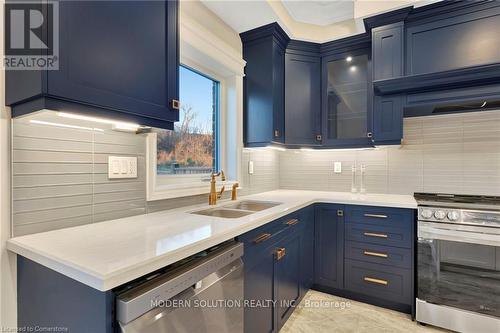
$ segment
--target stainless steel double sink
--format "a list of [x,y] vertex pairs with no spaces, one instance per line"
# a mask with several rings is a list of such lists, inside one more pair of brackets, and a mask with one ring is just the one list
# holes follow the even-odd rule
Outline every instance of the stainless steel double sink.
[[192,212],[191,214],[201,215],[208,216],[226,218],[239,218],[245,216],[267,209],[274,207],[282,203],[276,202],[265,201],[247,200],[242,201],[218,207]]

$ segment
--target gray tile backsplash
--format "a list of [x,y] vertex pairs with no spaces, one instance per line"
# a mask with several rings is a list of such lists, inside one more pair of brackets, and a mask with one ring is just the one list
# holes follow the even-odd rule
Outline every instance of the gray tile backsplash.
[[[113,131],[103,126],[95,130],[96,124],[83,121],[76,122],[79,128],[62,126],[66,125],[75,126],[75,120],[69,121],[50,113],[12,119],[12,162],[13,232],[15,236],[96,222],[145,213],[146,203],[145,136]],[[109,155],[137,156],[138,160],[138,178],[129,180],[109,180],[107,176],[107,161]],[[61,125],[57,126],[29,122],[33,119]]]
[[[292,151],[280,152],[279,187],[286,189],[302,189],[340,191],[351,191],[351,167],[354,163],[366,165],[366,187],[369,192],[401,194],[412,194],[419,191],[495,195],[500,195],[500,111],[488,111],[447,115],[408,118],[404,118],[404,143],[399,147],[370,150],[302,151],[298,152]],[[343,169],[341,174],[334,174],[332,165],[336,161],[341,161]]]
[[[351,165],[366,164],[366,185],[368,192],[377,193],[412,194],[416,191],[500,195],[500,112],[477,112],[452,115],[412,118],[404,119],[404,142],[399,148],[381,148],[373,150],[280,151],[269,149],[243,149],[241,156],[240,190],[239,196],[278,189],[299,189],[337,191],[351,191]],[[146,187],[145,136],[108,130],[93,130],[94,124],[81,121],[78,125],[88,129],[59,127],[30,123],[31,118],[64,123],[64,119],[37,115],[13,120],[12,159],[13,232],[16,236],[26,234],[91,223],[162,210],[197,204],[206,203],[206,194],[151,202],[146,202]],[[109,180],[107,176],[107,157],[111,155],[138,156],[138,179],[126,180]],[[333,173],[333,164],[336,160],[342,162],[342,174]],[[248,169],[248,161],[254,162],[254,173],[250,175]]]

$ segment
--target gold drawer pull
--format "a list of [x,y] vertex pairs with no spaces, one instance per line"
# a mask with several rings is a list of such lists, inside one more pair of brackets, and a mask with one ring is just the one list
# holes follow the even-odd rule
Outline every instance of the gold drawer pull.
[[292,219],[284,223],[286,225],[295,225],[299,223],[300,221],[297,219]]
[[388,238],[388,235],[386,234],[375,233],[369,232],[364,232],[365,237],[366,236],[373,237],[384,238]]
[[174,99],[172,101],[172,108],[178,110],[180,109],[180,102],[178,100]]
[[265,233],[257,237],[253,240],[253,243],[256,244],[263,242],[267,240],[271,237],[271,234],[267,233]]
[[379,218],[383,218],[384,219],[388,217],[387,215],[379,214],[364,214],[365,217]]
[[380,279],[369,277],[364,277],[364,281],[373,283],[387,286],[388,285],[388,281]]
[[384,258],[388,258],[388,254],[375,252],[368,251],[364,251],[364,255],[371,256],[379,257]]
[[276,251],[276,260],[281,260],[286,254],[286,249],[284,248],[278,248]]

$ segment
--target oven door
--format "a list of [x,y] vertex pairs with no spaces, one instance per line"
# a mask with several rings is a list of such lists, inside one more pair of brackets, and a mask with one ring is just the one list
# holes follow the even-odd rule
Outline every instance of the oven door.
[[500,317],[500,228],[481,227],[418,221],[418,299],[431,303],[448,306],[493,316]]

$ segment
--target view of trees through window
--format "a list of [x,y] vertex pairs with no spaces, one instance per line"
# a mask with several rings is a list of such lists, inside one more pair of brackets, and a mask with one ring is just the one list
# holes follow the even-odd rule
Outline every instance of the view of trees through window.
[[174,126],[174,130],[159,130],[157,136],[157,173],[165,175],[198,174],[207,174],[216,168],[217,148],[217,127],[219,82],[213,80],[186,67],[180,66],[180,97],[181,105],[179,121]]

